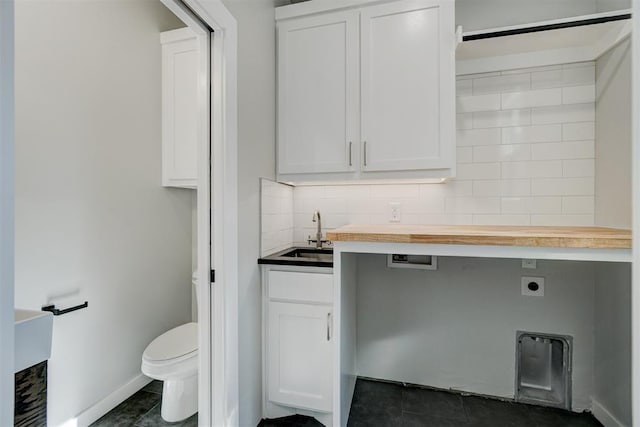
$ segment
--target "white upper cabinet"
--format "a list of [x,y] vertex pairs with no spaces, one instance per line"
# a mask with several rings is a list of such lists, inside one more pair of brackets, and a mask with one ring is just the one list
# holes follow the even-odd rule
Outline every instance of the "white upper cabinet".
[[451,167],[455,137],[454,107],[455,97],[454,42],[454,21],[446,19],[453,16],[452,2],[413,0],[392,3],[361,9],[361,138],[363,142],[363,171],[387,171],[445,169]]
[[196,188],[197,178],[198,97],[198,42],[196,34],[188,28],[184,28],[161,33],[162,55],[162,156],[163,160],[162,175],[163,185],[170,187]]
[[353,142],[357,142],[357,115],[358,53],[357,12],[330,13],[319,17],[304,18],[285,22],[279,26],[278,55],[279,74],[278,165],[280,174],[336,172],[354,171]]
[[455,45],[454,2],[449,0],[402,0],[338,11],[317,10],[319,3],[310,2],[292,6],[303,17],[280,12],[278,24],[278,178],[283,181],[304,182],[391,179],[422,179],[452,177],[455,170]]

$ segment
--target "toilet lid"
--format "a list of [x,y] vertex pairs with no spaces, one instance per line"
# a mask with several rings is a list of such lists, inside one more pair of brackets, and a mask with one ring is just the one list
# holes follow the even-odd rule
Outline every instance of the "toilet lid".
[[149,344],[143,354],[144,358],[149,361],[161,361],[173,359],[181,357],[197,351],[198,349],[198,330],[197,323],[192,322],[177,327],[166,332],[158,337]]

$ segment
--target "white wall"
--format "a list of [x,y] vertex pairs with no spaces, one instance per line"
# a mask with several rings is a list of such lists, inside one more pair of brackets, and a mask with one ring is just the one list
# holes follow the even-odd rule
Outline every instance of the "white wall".
[[[596,0],[456,0],[456,25],[462,25],[464,31],[492,28],[569,17],[596,13]],[[616,1],[625,1],[623,0],[598,0],[599,2]]]
[[457,136],[457,175],[455,180],[442,184],[364,185],[300,187],[294,188],[295,244],[306,244],[307,237],[316,233],[311,214],[315,208],[323,213],[323,228],[328,229],[351,223],[388,223],[390,214],[389,202],[400,203],[401,223],[414,224],[588,225],[594,225],[595,63],[589,62],[505,72],[459,76],[457,82],[458,131]]
[[256,426],[262,415],[261,400],[261,307],[260,274],[257,263],[260,253],[260,177],[274,178],[275,174],[275,29],[274,0],[224,0],[225,5],[238,22],[238,226],[238,267],[239,271],[238,290],[239,325],[239,426]]
[[597,80],[596,125],[596,147],[595,216],[596,224],[603,226],[630,228],[632,220],[631,163],[631,66],[630,41],[626,41],[597,60],[596,68]]
[[16,7],[17,180],[16,185],[16,306],[36,309],[57,296],[70,294],[63,304],[88,300],[90,308],[55,318],[49,376],[49,425],[57,425],[76,416],[140,374],[141,355],[147,344],[161,333],[190,319],[191,235],[191,191],[161,188],[160,31],[182,26],[158,1],[128,2],[102,0],[89,2],[65,1],[19,1]]
[[13,424],[14,406],[14,309],[13,305],[14,297],[14,151],[14,8],[14,1],[0,1],[0,343],[2,343],[0,350],[0,425],[9,425]]
[[597,409],[603,408],[626,426],[632,426],[631,401],[631,268],[630,264],[602,263],[596,266],[595,305],[595,337],[594,372],[594,391],[593,395],[594,413],[598,415]]
[[[631,110],[631,43],[627,41],[598,59],[596,64],[597,86],[596,121],[596,224],[604,226],[631,228],[632,218],[631,142],[632,115]],[[631,274],[629,264],[601,264],[596,267],[595,332],[596,345],[594,369],[594,413],[601,417],[601,409],[607,411],[625,425],[631,425]]]
[[[539,261],[537,270],[521,269],[521,260],[439,257],[437,271],[414,270],[387,268],[385,255],[360,255],[358,260],[357,311],[357,375],[507,397],[514,397],[515,347],[517,330],[568,335],[573,336],[573,409],[578,410],[590,408],[593,376],[594,316],[594,264],[565,261]],[[520,276],[543,276],[545,280],[545,297],[525,297],[521,295]]]
[[596,0],[596,8],[598,12],[603,12],[616,10],[627,9],[631,9],[631,0]]

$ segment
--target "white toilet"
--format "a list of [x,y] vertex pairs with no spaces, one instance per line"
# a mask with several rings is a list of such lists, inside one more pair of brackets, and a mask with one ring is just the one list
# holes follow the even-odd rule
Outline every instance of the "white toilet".
[[[194,321],[177,327],[166,332],[155,339],[148,345],[143,354],[141,370],[146,376],[164,382],[161,409],[161,417],[168,422],[177,422],[185,419],[196,413],[198,409],[197,389],[198,385],[198,325]],[[197,296],[197,282],[195,272],[192,282]]]

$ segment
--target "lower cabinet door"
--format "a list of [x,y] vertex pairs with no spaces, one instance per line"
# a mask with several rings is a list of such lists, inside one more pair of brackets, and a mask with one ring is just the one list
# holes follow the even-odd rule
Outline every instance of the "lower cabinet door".
[[267,347],[267,369],[268,397],[271,402],[293,407],[325,412],[332,412],[332,367],[333,329],[332,310],[330,306],[275,302],[271,301],[269,305],[269,317]]

